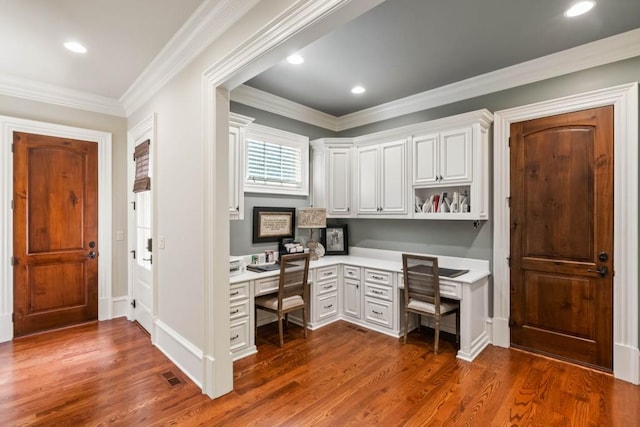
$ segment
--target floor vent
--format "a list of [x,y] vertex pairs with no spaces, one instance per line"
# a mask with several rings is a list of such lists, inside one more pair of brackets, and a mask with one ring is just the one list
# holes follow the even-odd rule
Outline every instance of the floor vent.
[[161,374],[162,376],[168,384],[172,387],[176,386],[180,384],[183,384],[183,381],[179,378],[171,371],[168,371]]

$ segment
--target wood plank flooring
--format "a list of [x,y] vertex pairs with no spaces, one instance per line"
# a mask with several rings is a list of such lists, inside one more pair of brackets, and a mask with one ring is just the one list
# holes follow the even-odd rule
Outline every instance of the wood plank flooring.
[[433,335],[427,332],[412,332],[408,343],[343,322],[338,322],[310,333],[305,341],[300,327],[291,325],[285,336],[285,348],[278,348],[277,328],[268,325],[258,331],[258,354],[238,361],[234,366],[235,390],[219,399],[210,400],[151,343],[140,328],[123,318],[23,338],[0,345],[0,426],[106,425],[144,426],[167,425],[243,426],[254,425],[277,426],[423,426],[640,426],[640,387],[614,379],[610,375],[519,351],[489,346],[473,363],[456,360],[454,343],[441,340],[439,355],[433,355]]

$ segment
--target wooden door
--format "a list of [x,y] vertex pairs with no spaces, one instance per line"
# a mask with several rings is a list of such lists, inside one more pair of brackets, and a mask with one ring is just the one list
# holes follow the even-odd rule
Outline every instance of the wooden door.
[[89,142],[39,135],[14,132],[14,187],[13,194],[14,206],[13,229],[14,277],[14,335],[18,336],[98,319],[98,165],[97,144]]
[[511,344],[522,348],[610,371],[612,367],[613,342],[612,338],[613,230],[613,107],[610,106],[512,124],[510,145],[511,189]]

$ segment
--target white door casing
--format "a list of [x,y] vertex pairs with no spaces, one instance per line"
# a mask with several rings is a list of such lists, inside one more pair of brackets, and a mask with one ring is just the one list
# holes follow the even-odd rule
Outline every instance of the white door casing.
[[494,230],[493,269],[494,290],[493,345],[509,347],[510,286],[508,261],[510,244],[510,221],[508,199],[510,192],[509,150],[508,143],[511,123],[608,105],[614,105],[614,296],[613,307],[614,361],[614,377],[636,384],[640,384],[640,351],[638,347],[638,210],[638,82],[499,111],[494,114]]

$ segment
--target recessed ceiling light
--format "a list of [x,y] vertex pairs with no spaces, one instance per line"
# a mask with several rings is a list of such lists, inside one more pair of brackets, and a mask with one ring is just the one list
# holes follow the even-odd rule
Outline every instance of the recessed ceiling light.
[[85,47],[81,44],[77,42],[73,41],[69,41],[65,43],[64,42],[64,47],[69,50],[73,52],[85,54],[83,53],[87,53],[87,48]]
[[354,94],[361,94],[365,92],[367,90],[363,87],[358,85],[352,88],[351,91]]
[[565,11],[564,15],[567,17],[575,17],[583,14],[588,12],[595,6],[596,2],[594,1],[581,1],[574,4],[568,9]]
[[304,58],[301,56],[297,54],[295,54],[287,57],[287,61],[291,64],[296,65],[302,64],[304,62]]

